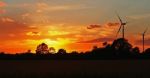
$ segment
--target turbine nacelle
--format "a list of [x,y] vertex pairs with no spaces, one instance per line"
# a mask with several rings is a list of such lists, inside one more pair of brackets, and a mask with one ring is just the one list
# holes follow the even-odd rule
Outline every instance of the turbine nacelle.
[[148,30],[148,28],[144,29],[146,30],[140,35],[144,36],[145,36],[145,35]]
[[120,16],[118,15],[120,14],[117,14],[118,20],[119,18],[120,26],[116,36],[117,37],[122,28],[122,38],[124,38],[124,27],[127,23],[128,22],[123,22]]
[[126,25],[128,23],[126,22],[127,23],[123,23],[120,25]]
[[144,36],[145,34],[148,30],[148,28],[146,28],[146,29],[143,33]]

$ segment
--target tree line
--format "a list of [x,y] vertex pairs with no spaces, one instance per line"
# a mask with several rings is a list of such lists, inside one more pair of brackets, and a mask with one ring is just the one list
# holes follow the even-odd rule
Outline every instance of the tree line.
[[76,60],[80,59],[78,60],[86,60],[86,59],[88,60],[107,59],[105,60],[109,59],[113,59],[111,60],[116,59],[150,59],[150,48],[146,49],[144,52],[140,53],[140,51],[138,47],[133,47],[132,44],[129,43],[128,40],[127,40],[123,38],[119,38],[119,39],[114,40],[112,44],[108,44],[107,42],[104,42],[103,45],[105,47],[101,48],[98,47],[96,46],[95,45],[91,51],[83,52],[71,51],[73,52],[69,53],[64,49],[59,49],[58,52],[55,52],[55,49],[52,47],[48,48],[48,46],[44,43],[41,44],[37,46],[36,53],[35,55],[35,53],[31,53],[30,49],[28,52],[19,54],[6,54],[3,52],[0,53],[0,59],[9,60],[17,59],[18,60],[22,59],[23,60],[31,59],[35,60],[38,59],[36,60],[45,59],[55,59],[62,60],[60,59],[70,60],[74,59]]

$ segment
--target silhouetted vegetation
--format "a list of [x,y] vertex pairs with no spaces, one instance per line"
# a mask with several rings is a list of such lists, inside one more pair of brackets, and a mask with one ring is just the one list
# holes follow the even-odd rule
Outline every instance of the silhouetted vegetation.
[[37,46],[36,53],[37,54],[32,53],[31,50],[29,50],[25,53],[17,54],[6,54],[3,52],[0,53],[0,59],[6,59],[4,60],[11,59],[26,59],[24,60],[29,59],[34,59],[32,60],[37,59],[64,59],[68,60],[75,59],[84,59],[82,60],[87,59],[87,60],[100,59],[150,59],[150,48],[146,49],[145,52],[141,52],[140,54],[140,51],[138,47],[134,47],[128,42],[129,41],[123,38],[118,38],[120,39],[114,40],[115,41],[111,44],[106,43],[108,42],[104,42],[103,45],[105,47],[101,48],[100,48],[96,46],[94,46],[92,50],[88,52],[83,52],[85,53],[81,52],[74,51],[70,53],[69,53],[64,49],[59,49],[58,52],[55,52],[55,49],[52,47],[48,48],[48,47],[49,46],[44,43],[41,44]]

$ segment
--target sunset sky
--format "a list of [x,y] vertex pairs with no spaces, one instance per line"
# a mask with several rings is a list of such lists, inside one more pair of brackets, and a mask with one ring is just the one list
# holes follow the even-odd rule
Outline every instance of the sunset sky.
[[[144,30],[148,27],[150,27],[150,0],[0,0],[0,50],[9,53],[15,53],[24,52],[30,49],[34,52],[38,44],[42,43],[42,42],[46,43],[50,47],[55,47],[56,49],[63,48],[70,52],[75,50],[80,51],[84,51],[91,50],[94,45],[101,47],[103,42],[111,42],[115,39],[119,26],[118,24],[119,22],[115,12],[117,11],[124,21],[127,21],[128,23],[125,28],[125,37],[132,43],[134,47],[136,46],[141,47],[141,35]],[[150,47],[150,29],[146,35],[146,48]],[[87,28],[91,26],[96,28]],[[121,34],[118,36],[121,37]]]

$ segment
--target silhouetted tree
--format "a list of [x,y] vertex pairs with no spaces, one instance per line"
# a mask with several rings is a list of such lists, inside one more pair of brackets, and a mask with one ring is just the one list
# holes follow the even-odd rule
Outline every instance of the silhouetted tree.
[[80,54],[76,51],[73,51],[69,54],[76,55]]
[[0,55],[4,55],[5,53],[4,52],[0,52]]
[[132,49],[132,45],[128,42],[129,41],[123,38],[118,38],[120,39],[115,40],[111,46],[113,50],[114,49],[116,51],[117,55],[125,55],[123,56],[129,55]]
[[31,53],[31,50],[27,50],[27,53]]
[[58,54],[66,54],[67,53],[65,49],[59,49],[57,53]]
[[103,45],[105,47],[109,44],[106,42],[104,42]]
[[99,49],[97,46],[93,46],[92,53],[100,52],[98,51]]
[[98,49],[98,47],[97,46],[93,46],[93,50]]
[[44,43],[38,45],[36,50],[36,54],[48,54],[49,52],[48,45]]
[[[141,58],[150,59],[150,48],[146,49],[144,53],[140,53],[140,51],[138,47],[136,47],[132,48],[132,45],[128,42],[129,41],[123,38],[120,38],[116,40],[111,44],[106,43],[108,42],[104,42],[103,45],[105,47],[101,47],[93,46],[93,47],[92,51],[80,52],[80,53],[76,51],[72,51],[71,53],[67,53],[65,49],[59,49],[57,53],[55,52],[55,48],[53,47],[48,48],[48,47],[49,46],[44,43],[38,45],[36,51],[36,53],[37,54],[34,54],[30,52],[32,51],[30,50],[26,51],[28,52],[15,54],[14,55],[12,54],[4,54],[2,51],[0,54],[0,59],[20,59],[18,60],[23,59],[120,59],[137,58]],[[40,55],[35,55],[38,54]],[[49,54],[50,53],[52,54]]]
[[128,50],[132,49],[132,45],[128,42],[129,41],[123,38],[121,38],[116,40],[115,40],[112,45],[112,47],[116,50]]
[[147,48],[145,51],[145,53],[150,53],[150,48]]
[[138,47],[136,47],[132,49],[132,53],[136,55],[140,54],[140,51]]
[[148,48],[148,50],[147,48],[143,54],[148,55],[150,55],[150,48]]

